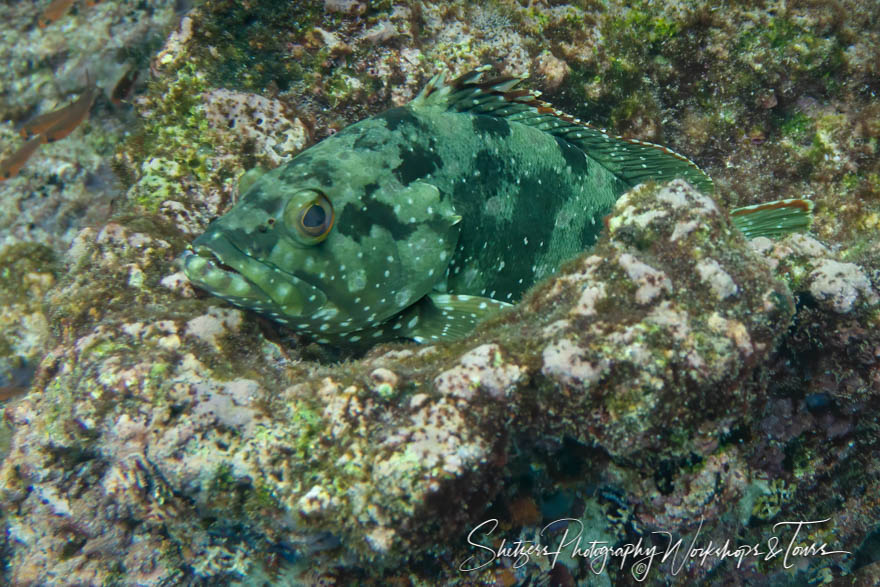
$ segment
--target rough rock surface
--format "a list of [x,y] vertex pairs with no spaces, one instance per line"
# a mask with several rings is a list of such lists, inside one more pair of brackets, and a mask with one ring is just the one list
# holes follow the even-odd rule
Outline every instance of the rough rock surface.
[[[15,431],[11,452],[0,471],[9,532],[11,581],[43,583],[71,573],[96,583],[122,576],[128,582],[151,584],[201,577],[236,577],[291,560],[313,567],[391,568],[438,550],[463,561],[461,534],[498,494],[524,434],[539,444],[566,437],[592,449],[584,464],[594,477],[615,477],[639,506],[638,519],[678,533],[688,531],[700,515],[707,525],[720,524],[732,505],[756,493],[745,463],[750,449],[724,443],[733,429],[756,426],[771,392],[762,382],[796,310],[792,294],[711,199],[678,180],[661,188],[646,186],[623,195],[608,222],[610,230],[595,249],[534,290],[521,305],[486,324],[470,339],[444,346],[380,347],[363,359],[338,366],[288,362],[281,347],[254,335],[255,323],[235,310],[220,310],[157,284],[181,243],[157,238],[155,226],[138,233],[116,224],[80,233],[71,258],[77,270],[53,292],[78,314],[54,314],[53,323],[60,335],[37,375],[39,390],[6,409]],[[690,473],[679,473],[671,495],[645,490],[634,478],[682,457],[702,464]],[[841,292],[856,291],[852,311],[877,306],[875,294],[850,283],[853,272],[837,275]],[[696,268],[708,265],[736,290],[719,300],[714,280]],[[116,297],[95,297],[99,274]],[[676,497],[682,486],[709,483],[706,489]],[[819,258],[816,272],[832,263]],[[123,300],[138,299],[139,311]],[[681,225],[696,226],[682,237]]]

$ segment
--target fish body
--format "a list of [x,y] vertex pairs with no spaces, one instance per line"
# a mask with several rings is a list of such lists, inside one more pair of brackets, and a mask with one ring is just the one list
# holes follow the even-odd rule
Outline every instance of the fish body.
[[45,142],[53,142],[69,135],[86,117],[100,89],[91,81],[86,90],[76,100],[61,108],[35,117],[23,125],[20,131],[21,136],[27,139],[35,135],[44,134],[46,138]]
[[87,118],[93,104],[99,92],[99,88],[94,83],[90,83],[89,87],[84,91],[82,95],[69,105],[57,111],[58,116],[53,118],[52,123],[48,125],[43,134],[47,143],[51,143],[64,138],[70,134]]
[[27,141],[7,158],[0,161],[0,181],[14,177],[43,143],[51,143],[66,137],[81,123],[86,119],[93,103],[98,94],[99,89],[93,82],[89,82],[89,86],[80,97],[70,104],[54,111],[36,117],[26,123],[19,132]]
[[37,136],[27,141],[8,157],[0,162],[0,181],[12,178],[16,175],[44,141],[43,137]]
[[38,24],[40,28],[44,28],[62,17],[70,8],[73,3],[73,0],[52,0],[41,13],[38,19]]
[[239,306],[251,309],[324,342],[343,341],[352,343],[403,336],[419,340],[450,339],[468,333],[479,319],[518,300],[526,289],[597,240],[605,217],[621,194],[643,180],[682,177],[708,192],[712,181],[690,161],[656,145],[614,137],[552,109],[532,92],[515,89],[521,78],[485,78],[485,67],[447,83],[439,75],[410,103],[353,124],[257,179],[230,212],[210,224],[183,259],[184,271],[193,283]]

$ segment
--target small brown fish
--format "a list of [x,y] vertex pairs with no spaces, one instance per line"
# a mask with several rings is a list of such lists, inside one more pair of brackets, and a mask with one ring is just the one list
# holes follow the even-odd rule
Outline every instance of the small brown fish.
[[73,105],[69,105],[54,111],[37,116],[32,119],[23,125],[19,132],[23,138],[27,139],[35,135],[42,133],[67,116],[69,108]]
[[40,28],[44,28],[62,17],[68,10],[73,3],[73,0],[54,0],[43,10],[38,19],[38,25]]
[[138,70],[132,68],[120,77],[113,89],[111,93],[110,99],[113,104],[118,107],[130,98],[133,92],[134,86],[137,81],[139,74]]
[[44,133],[45,141],[49,143],[59,140],[69,135],[87,117],[93,103],[98,94],[98,87],[92,83],[80,97],[72,103],[61,109],[63,112],[52,125],[47,128]]
[[20,396],[24,394],[28,391],[27,387],[14,386],[10,385],[11,386],[0,386],[0,402],[4,402],[10,399]]
[[11,155],[0,163],[0,182],[15,176],[27,161],[44,141],[43,136],[36,136],[29,140]]

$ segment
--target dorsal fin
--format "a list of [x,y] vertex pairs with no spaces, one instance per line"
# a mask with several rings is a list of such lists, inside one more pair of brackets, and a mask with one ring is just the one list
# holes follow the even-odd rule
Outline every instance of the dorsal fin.
[[516,88],[527,76],[506,76],[485,78],[492,66],[484,65],[447,83],[443,72],[431,79],[413,101],[414,105],[439,107],[460,112],[501,118],[530,126],[558,137],[576,146],[607,169],[632,186],[650,180],[668,180],[682,177],[699,189],[711,193],[713,186],[711,179],[689,159],[663,146],[610,134],[603,130],[557,110],[539,98],[541,92]]

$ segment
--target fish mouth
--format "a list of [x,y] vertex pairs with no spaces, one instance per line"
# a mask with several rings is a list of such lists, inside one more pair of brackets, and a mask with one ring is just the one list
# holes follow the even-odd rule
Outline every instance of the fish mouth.
[[263,313],[283,322],[285,317],[297,318],[315,311],[325,303],[326,297],[320,290],[288,273],[242,253],[229,240],[214,238],[209,245],[194,243],[194,248],[184,252],[180,259],[185,275],[195,285],[236,305]]
[[216,295],[239,298],[243,300],[250,299],[261,299],[265,297],[256,286],[230,266],[225,264],[208,249],[201,246],[198,251],[188,250],[183,253],[181,257],[184,272],[189,280],[200,287]]

